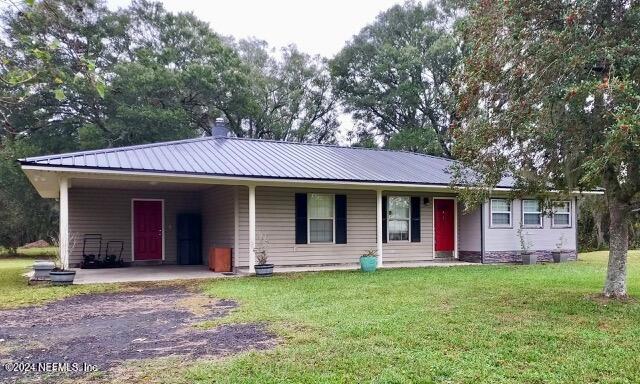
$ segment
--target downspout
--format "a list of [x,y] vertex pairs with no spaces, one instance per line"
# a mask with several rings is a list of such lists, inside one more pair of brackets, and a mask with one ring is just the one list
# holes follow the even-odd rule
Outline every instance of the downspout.
[[481,264],[484,264],[485,248],[485,238],[484,217],[484,212],[485,208],[484,205],[484,201],[481,205],[480,210],[480,218],[481,224],[480,228],[481,240]]

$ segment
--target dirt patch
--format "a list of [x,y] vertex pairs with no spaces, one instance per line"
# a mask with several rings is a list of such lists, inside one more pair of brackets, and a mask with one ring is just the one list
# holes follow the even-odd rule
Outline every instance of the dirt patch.
[[50,244],[44,240],[39,240],[34,242],[23,245],[22,248],[27,249],[34,248],[38,248],[51,247],[51,244]]
[[[79,295],[42,306],[0,311],[0,362],[5,363],[68,363],[95,365],[99,371],[107,371],[127,360],[156,358],[167,356],[206,357],[218,357],[253,349],[267,349],[275,345],[275,336],[267,331],[264,324],[229,324],[210,329],[201,329],[193,326],[197,323],[226,316],[237,304],[229,300],[217,300],[177,287],[162,287],[127,293]],[[7,371],[0,365],[0,381],[13,381],[20,378],[37,377],[44,379],[50,375],[42,372],[31,372],[27,374]],[[84,372],[66,372],[65,375],[78,375]]]
[[592,294],[584,297],[588,300],[594,302],[599,305],[606,306],[610,304],[617,303],[634,304],[638,302],[636,298],[631,296],[627,296],[623,298],[612,298],[606,297],[602,294]]

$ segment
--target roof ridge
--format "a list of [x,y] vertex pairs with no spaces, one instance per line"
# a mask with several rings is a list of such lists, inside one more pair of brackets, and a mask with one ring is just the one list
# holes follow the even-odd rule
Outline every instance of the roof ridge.
[[372,148],[368,147],[346,146],[335,144],[313,143],[299,142],[257,138],[235,137],[222,137],[218,139],[226,139],[247,141],[266,142],[281,144],[292,144],[306,146],[313,146],[359,150],[366,150],[382,152],[404,153],[423,156],[452,162],[457,162],[455,159],[416,152],[404,150],[397,150],[385,148]]
[[79,151],[69,152],[57,154],[43,155],[28,157],[19,160],[31,160],[29,161],[51,158],[57,157],[62,158],[74,156],[96,154],[120,152],[120,151],[150,148],[166,146],[174,144],[180,144],[206,140],[214,138],[211,136],[201,136],[203,137],[184,139],[162,142],[139,144],[119,147],[98,149]]

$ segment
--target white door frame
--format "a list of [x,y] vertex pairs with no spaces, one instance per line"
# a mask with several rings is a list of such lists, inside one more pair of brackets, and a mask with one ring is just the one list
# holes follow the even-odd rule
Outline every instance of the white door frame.
[[[131,218],[130,222],[131,228],[131,250],[132,262],[135,261],[135,243],[134,208],[134,203],[137,201],[161,201],[162,232],[162,261],[166,260],[165,259],[165,232],[166,234],[165,225],[165,199],[143,198],[131,198]],[[142,260],[145,261],[153,261],[151,260]]]
[[436,239],[435,230],[435,200],[454,200],[454,248],[453,255],[456,260],[458,257],[458,216],[457,208],[458,202],[457,197],[443,197],[433,196],[432,199],[432,238],[433,236],[432,245],[432,254],[434,259],[436,258],[435,243]]

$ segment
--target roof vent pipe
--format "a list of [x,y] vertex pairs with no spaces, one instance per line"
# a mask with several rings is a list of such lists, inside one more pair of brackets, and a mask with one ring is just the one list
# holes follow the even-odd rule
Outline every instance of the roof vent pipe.
[[216,118],[216,119],[213,124],[212,129],[212,136],[215,138],[228,137],[229,135],[229,126],[227,121],[223,118]]

